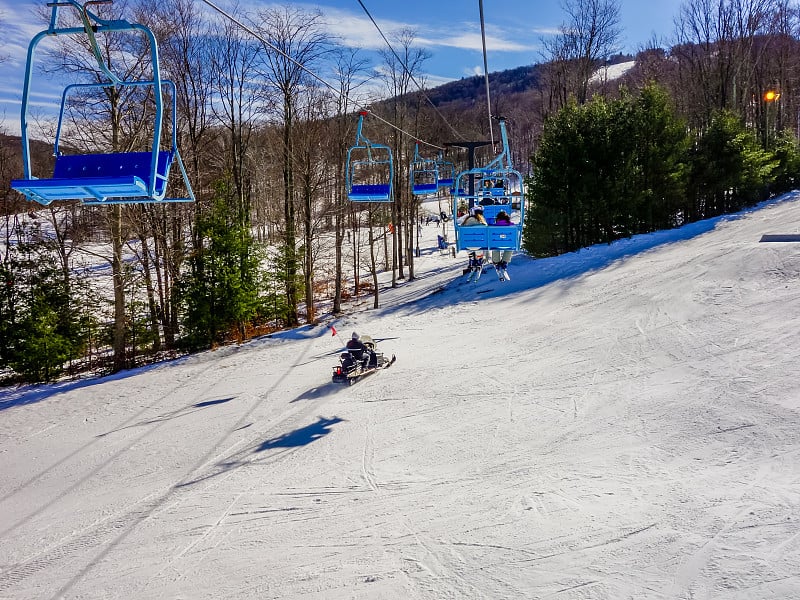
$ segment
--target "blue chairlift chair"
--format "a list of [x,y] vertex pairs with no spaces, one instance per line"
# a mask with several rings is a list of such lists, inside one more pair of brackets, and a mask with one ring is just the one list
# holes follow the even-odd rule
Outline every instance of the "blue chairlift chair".
[[[28,51],[21,110],[21,130],[24,178],[12,180],[11,187],[25,195],[28,199],[46,205],[59,200],[79,200],[90,205],[167,202],[194,202],[194,195],[177,147],[176,92],[174,84],[161,78],[155,37],[149,28],[122,20],[103,20],[88,9],[90,5],[111,4],[110,0],[89,0],[82,6],[75,0],[58,0],[47,4],[52,9],[49,27],[35,36],[30,43]],[[65,155],[59,148],[67,100],[70,92],[76,89],[122,87],[141,86],[152,88],[155,108],[151,149],[147,151]],[[63,92],[54,145],[55,164],[51,178],[39,178],[32,175],[28,121],[31,82],[36,47],[46,36],[87,34],[100,70],[108,78],[107,82],[68,85]],[[104,63],[96,41],[97,34],[124,31],[142,32],[147,39],[151,50],[152,79],[129,81],[118,78]],[[162,134],[164,94],[165,87],[170,91],[172,124],[170,147],[162,150],[160,144]],[[171,198],[167,196],[169,174],[172,163],[177,163],[182,174],[187,193],[186,197]],[[72,7],[79,11],[84,27],[58,27],[58,11],[64,7]]]
[[411,193],[415,196],[428,196],[435,195],[438,191],[439,185],[438,165],[436,159],[426,159],[421,156],[419,152],[419,142],[416,142],[414,155],[409,172]]
[[438,158],[436,159],[437,165],[437,177],[438,175],[437,184],[439,189],[447,189],[449,190],[453,188],[454,181],[455,167],[453,163],[444,159],[442,152],[440,152]]
[[348,149],[346,167],[346,177],[347,197],[354,202],[390,202],[394,200],[393,188],[394,171],[392,150],[387,146],[370,142],[362,133],[364,118],[368,115],[368,111],[361,111],[359,118],[355,145]]
[[[500,119],[500,128],[503,148],[500,154],[484,167],[461,172],[455,177],[454,188],[458,193],[453,196],[453,217],[456,236],[456,247],[458,251],[465,250],[472,251],[476,250],[519,251],[521,246],[525,207],[523,177],[511,164],[505,120]],[[458,205],[465,202],[471,207],[481,206],[488,225],[461,226],[458,216]],[[495,218],[501,210],[512,216],[513,225],[494,225]],[[465,190],[469,189],[468,180],[471,175],[475,178],[474,193],[472,196]]]

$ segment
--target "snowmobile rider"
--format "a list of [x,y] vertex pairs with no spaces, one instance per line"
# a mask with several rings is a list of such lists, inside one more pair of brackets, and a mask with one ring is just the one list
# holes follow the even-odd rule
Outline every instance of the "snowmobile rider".
[[377,358],[373,350],[368,347],[360,340],[360,336],[357,332],[353,332],[351,338],[346,345],[347,350],[358,360],[361,360],[364,368],[366,368],[371,365],[373,366],[377,364]]

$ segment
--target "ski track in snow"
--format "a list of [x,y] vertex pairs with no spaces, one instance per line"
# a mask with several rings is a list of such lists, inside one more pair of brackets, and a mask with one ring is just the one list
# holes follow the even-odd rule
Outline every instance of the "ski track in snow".
[[[796,195],[736,215],[542,261],[514,257],[508,282],[493,277],[468,285],[460,274],[464,263],[430,250],[417,260],[418,279],[383,288],[381,309],[362,308],[333,322],[343,337],[353,329],[380,337],[382,351],[399,356],[396,364],[349,387],[330,383],[330,372],[342,343],[326,326],[308,327],[101,380],[0,391],[0,598],[232,598],[372,599],[513,598],[791,599],[800,597],[800,386],[795,354],[800,326],[800,245],[758,243],[763,233],[800,231]],[[435,248],[437,228],[423,226],[423,247]]]

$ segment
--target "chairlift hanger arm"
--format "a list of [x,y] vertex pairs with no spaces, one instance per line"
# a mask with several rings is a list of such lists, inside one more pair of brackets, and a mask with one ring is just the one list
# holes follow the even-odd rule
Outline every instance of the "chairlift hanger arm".
[[[115,30],[140,30],[146,32],[145,28],[136,25],[124,20],[105,20],[95,13],[89,10],[89,6],[110,5],[114,0],[88,0],[82,5],[76,0],[59,0],[46,5],[52,8],[50,23],[48,34],[53,35],[63,34],[68,31],[75,32],[82,32],[86,34],[90,44],[90,49],[100,70],[114,83],[120,83],[119,78],[108,68],[103,59],[97,40],[96,34],[106,31]],[[83,24],[83,29],[77,28],[58,28],[58,8],[72,7],[77,11]]]
[[513,169],[510,152],[507,131],[504,117],[496,117],[499,122],[500,131],[501,135],[502,149],[499,155],[489,163],[486,165],[486,169]]

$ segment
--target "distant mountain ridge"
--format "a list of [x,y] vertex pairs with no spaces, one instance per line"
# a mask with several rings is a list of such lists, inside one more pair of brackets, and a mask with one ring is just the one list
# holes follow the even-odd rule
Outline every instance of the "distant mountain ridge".
[[[489,78],[490,89],[492,94],[504,95],[520,93],[539,89],[544,64],[538,63],[490,73]],[[485,83],[483,75],[475,75],[446,83],[430,89],[426,90],[426,94],[437,107],[444,104],[466,102],[471,103],[477,99],[482,99],[485,95],[484,87]],[[620,54],[612,57],[602,66],[606,67],[622,63],[633,61],[633,56]]]

